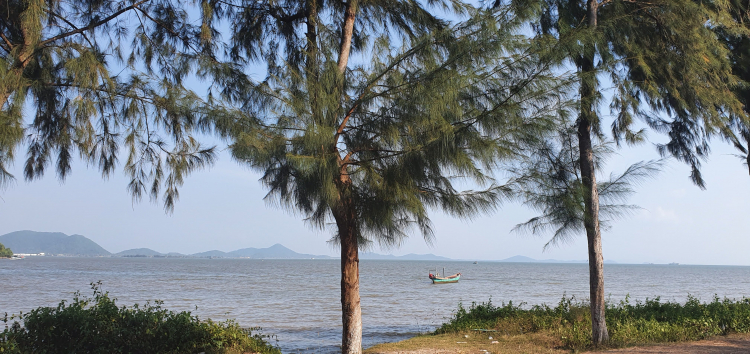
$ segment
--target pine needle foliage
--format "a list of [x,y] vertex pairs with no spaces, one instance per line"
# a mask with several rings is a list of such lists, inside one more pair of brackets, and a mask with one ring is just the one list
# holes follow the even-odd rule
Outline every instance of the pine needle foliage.
[[[610,130],[618,145],[623,141],[632,144],[644,141],[644,130],[636,130],[636,120],[640,119],[657,132],[665,134],[669,139],[668,143],[656,145],[661,156],[671,156],[691,166],[691,180],[702,189],[706,187],[700,173],[701,161],[708,157],[710,150],[709,141],[711,137],[722,137],[729,133],[733,117],[744,117],[743,105],[731,92],[741,84],[731,69],[728,50],[714,31],[718,27],[727,28],[733,33],[742,33],[729,14],[729,3],[724,1],[704,2],[685,0],[634,1],[616,0],[596,1],[597,26],[593,29],[583,26],[587,18],[587,1],[575,2],[548,0],[546,10],[536,27],[540,33],[553,34],[565,40],[568,60],[578,65],[583,58],[597,59],[594,71],[581,77],[599,91],[598,74],[607,75],[614,84],[612,100],[608,104],[615,117]],[[588,98],[582,97],[582,104],[590,104],[597,113],[604,96],[597,94]],[[592,124],[595,133],[602,134],[598,116]]]
[[[744,83],[734,87],[734,93],[742,103],[746,114],[750,111],[750,64],[748,60],[750,56],[750,35],[746,32],[750,29],[748,12],[750,8],[746,2],[731,0],[730,5],[730,12],[733,24],[742,28],[738,30],[728,27],[717,27],[716,32],[719,37],[726,45],[730,52],[730,59],[733,73]],[[742,116],[734,116],[731,125],[731,132],[725,133],[725,139],[729,141],[739,152],[738,156],[748,168],[750,173],[750,122]]]
[[196,93],[183,86],[184,79],[191,75],[207,78],[209,73],[233,71],[231,67],[215,59],[215,46],[203,29],[203,24],[195,25],[188,15],[187,3],[181,1],[155,0],[114,1],[8,0],[0,5],[0,184],[13,179],[6,166],[13,161],[17,148],[23,144],[28,148],[24,174],[28,181],[40,177],[51,166],[62,181],[68,176],[76,155],[108,176],[116,169],[123,154],[127,157],[123,168],[131,180],[128,189],[136,200],[147,194],[156,200],[163,189],[165,208],[171,211],[185,174],[214,161],[214,149],[200,145],[193,132],[198,121],[210,111],[210,106]]
[[[321,47],[320,66],[303,72],[293,65],[270,66],[269,77],[252,92],[255,107],[215,121],[217,131],[232,139],[232,156],[264,174],[261,180],[270,190],[266,198],[286,208],[299,211],[314,228],[326,228],[335,218],[334,213],[345,198],[351,198],[357,233],[363,247],[374,242],[386,247],[399,245],[415,226],[428,241],[433,237],[428,215],[429,209],[439,209],[457,217],[467,217],[492,210],[510,191],[504,186],[497,185],[487,172],[514,155],[517,145],[548,130],[560,106],[566,103],[560,99],[565,84],[552,75],[531,42],[515,33],[523,22],[514,15],[509,7],[492,15],[484,14],[453,27],[434,30],[399,47],[391,46],[385,34],[373,41],[372,62],[351,66],[345,79],[337,72],[335,48]],[[460,191],[454,183],[465,179],[485,188],[474,191]],[[351,180],[350,190],[342,190],[339,183],[344,178]],[[318,73],[319,80],[308,79],[314,71]]]
[[[515,226],[513,231],[538,235],[552,232],[552,238],[545,244],[544,249],[572,241],[574,237],[585,234],[584,218],[585,212],[585,189],[578,169],[580,156],[576,133],[570,124],[563,124],[554,137],[528,150],[513,168],[509,169],[518,198],[524,203],[542,214]],[[635,187],[648,178],[653,178],[661,170],[664,160],[640,161],[630,166],[622,174],[611,173],[606,180],[598,180],[600,227],[607,229],[612,221],[628,215],[639,208],[634,205],[626,204],[628,197],[635,193]],[[615,151],[615,142],[605,141],[594,146],[596,169],[602,171],[604,163]]]

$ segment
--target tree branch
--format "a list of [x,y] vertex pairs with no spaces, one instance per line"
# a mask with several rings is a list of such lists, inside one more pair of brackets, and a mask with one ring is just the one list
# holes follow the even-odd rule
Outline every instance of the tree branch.
[[43,46],[52,42],[69,37],[76,34],[82,33],[100,26],[108,22],[122,14],[126,12],[134,9],[146,2],[151,0],[141,0],[116,12],[100,21],[78,29],[68,32],[64,33],[40,42],[39,46]]

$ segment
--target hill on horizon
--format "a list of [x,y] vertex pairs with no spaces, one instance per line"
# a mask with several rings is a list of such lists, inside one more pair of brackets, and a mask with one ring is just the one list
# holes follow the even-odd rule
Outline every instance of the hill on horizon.
[[445,257],[432,254],[416,254],[412,253],[400,256],[395,256],[391,254],[385,255],[380,254],[376,253],[366,252],[360,252],[360,259],[371,260],[447,260],[453,260],[453,259]]
[[162,256],[163,254],[161,253],[148,248],[137,248],[135,249],[131,249],[120,252],[113,254],[115,256],[144,256],[148,257],[157,256]]
[[[0,242],[6,247],[12,249],[14,253],[44,253],[50,255],[135,257],[186,257],[209,258],[239,258],[262,259],[335,259],[335,257],[324,255],[315,255],[298,253],[278,243],[266,248],[244,248],[228,252],[213,250],[187,255],[174,252],[161,253],[148,248],[136,248],[126,250],[113,254],[100,246],[95,242],[81,235],[69,235],[59,232],[38,232],[27,230],[22,230],[0,236]],[[460,261],[460,259],[453,259],[432,254],[408,254],[400,256],[386,255],[370,252],[360,252],[360,260],[389,260]],[[493,262],[546,263],[587,263],[587,260],[574,260],[570,261],[550,259],[539,260],[524,256],[518,255],[500,260],[479,260]],[[604,263],[613,264],[617,262],[605,259]]]
[[28,254],[43,253],[51,255],[69,255],[92,256],[108,256],[112,254],[100,246],[95,242],[81,235],[69,235],[59,232],[38,232],[27,230],[23,230],[10,233],[0,236],[0,242],[17,254]]
[[332,257],[324,255],[300,254],[278,243],[266,248],[244,248],[229,252],[226,252],[215,250],[191,254],[190,257],[210,257],[233,258],[269,259],[332,259]]
[[[497,261],[495,262],[504,262],[525,263],[587,263],[587,260],[561,260],[551,259],[539,260],[524,256],[518,255],[511,257]],[[604,263],[611,264],[617,264],[618,262],[613,261],[609,260],[604,260]]]

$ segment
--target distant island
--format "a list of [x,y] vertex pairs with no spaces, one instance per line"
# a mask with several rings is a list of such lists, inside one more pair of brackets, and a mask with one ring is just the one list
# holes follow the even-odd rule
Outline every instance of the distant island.
[[[59,232],[38,232],[25,230],[13,232],[0,236],[0,243],[13,250],[14,254],[25,255],[35,255],[42,254],[54,256],[118,257],[186,258],[238,258],[261,259],[335,259],[329,256],[298,253],[280,244],[276,244],[266,248],[245,248],[228,252],[213,250],[191,254],[182,254],[174,252],[163,253],[147,248],[135,248],[116,253],[111,253],[87,237],[80,235],[69,235]],[[400,256],[386,255],[370,252],[360,252],[360,260],[410,260],[433,261],[459,261],[461,260],[430,254],[409,254]],[[500,260],[478,260],[484,262],[542,263],[587,263],[586,260],[567,261],[551,259],[540,260],[518,255],[513,257]],[[617,262],[605,260],[605,263],[613,264]]]
[[[280,244],[276,244],[266,248],[244,248],[229,252],[214,250],[187,255],[173,252],[167,253],[162,253],[146,248],[135,248],[116,253],[112,253],[106,250],[93,241],[81,235],[68,235],[58,232],[40,232],[26,230],[13,232],[0,236],[0,242],[8,247],[14,249],[14,253],[30,255],[39,254],[62,256],[115,257],[198,258],[238,258],[261,259],[335,259],[329,256],[298,253]],[[384,260],[450,260],[449,258],[428,254],[410,254],[402,256],[384,255],[375,253],[363,252],[359,258],[363,259]]]
[[[559,260],[553,259],[539,260],[528,257],[518,255],[512,257],[497,261],[498,262],[503,262],[526,263],[588,263],[588,260]],[[609,260],[605,260],[604,263],[609,264],[617,264],[617,262]]]
[[103,256],[108,256],[112,254],[91,240],[81,235],[68,235],[58,232],[37,232],[25,230],[10,233],[0,236],[0,242],[8,248],[12,249],[15,254],[38,254],[42,253],[50,255]]

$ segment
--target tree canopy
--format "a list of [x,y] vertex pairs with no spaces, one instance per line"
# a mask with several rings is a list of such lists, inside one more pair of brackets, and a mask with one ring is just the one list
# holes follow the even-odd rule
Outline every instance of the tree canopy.
[[[184,87],[184,79],[190,75],[202,76],[222,65],[215,59],[214,50],[201,24],[193,24],[183,1],[111,1],[9,0],[0,4],[0,127],[0,181],[4,184],[13,179],[6,166],[12,161],[19,146],[28,147],[24,175],[28,180],[41,177],[49,165],[53,165],[59,178],[63,179],[70,173],[72,160],[77,156],[100,170],[105,177],[111,174],[118,164],[122,145],[126,147],[127,155],[124,169],[131,179],[128,189],[136,199],[147,193],[156,199],[163,185],[165,208],[172,208],[185,174],[213,161],[214,149],[203,147],[193,135],[193,129],[207,108],[200,95]],[[33,117],[25,117],[25,106],[32,106]]]
[[[729,132],[732,117],[739,117],[744,120],[743,105],[731,91],[743,86],[731,69],[728,49],[716,35],[713,29],[720,27],[736,34],[738,30],[730,15],[728,5],[722,2],[670,1],[627,1],[621,0],[596,2],[596,28],[582,28],[581,23],[587,16],[587,2],[568,2],[549,0],[546,12],[537,24],[539,32],[555,34],[567,43],[568,59],[577,64],[582,58],[595,55],[596,65],[589,78],[595,87],[599,87],[599,74],[606,76],[614,83],[612,100],[608,104],[615,118],[611,126],[612,135],[616,142],[636,143],[644,140],[644,130],[636,130],[638,117],[655,131],[667,135],[669,142],[657,146],[662,156],[671,156],[692,166],[691,180],[703,188],[705,183],[700,174],[701,161],[706,158],[710,150],[710,137],[721,137]],[[597,94],[582,103],[592,105],[597,113],[605,96]],[[596,134],[602,133],[598,116],[592,124]],[[575,42],[572,38],[584,39]]]

